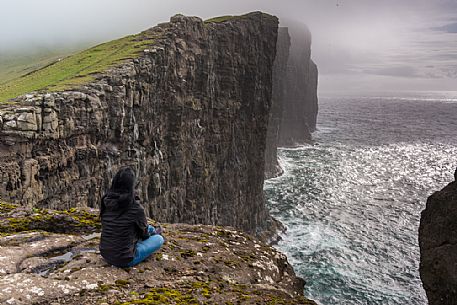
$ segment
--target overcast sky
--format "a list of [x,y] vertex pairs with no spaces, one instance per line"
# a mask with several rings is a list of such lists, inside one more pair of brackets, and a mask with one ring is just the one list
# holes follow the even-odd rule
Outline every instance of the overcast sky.
[[361,93],[372,91],[380,92],[402,90],[457,90],[457,0],[228,0],[38,0],[2,0],[2,8],[0,12],[0,52],[15,50],[33,50],[43,47],[61,46],[68,44],[95,43],[137,32],[169,19],[171,15],[178,13],[200,16],[204,18],[218,15],[237,14],[255,10],[261,10],[280,16],[297,19],[307,23],[313,35],[312,55],[320,70],[320,93],[334,92]]

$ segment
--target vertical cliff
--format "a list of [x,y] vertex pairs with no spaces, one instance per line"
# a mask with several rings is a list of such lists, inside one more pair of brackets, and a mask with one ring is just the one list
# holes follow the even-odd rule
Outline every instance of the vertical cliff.
[[311,132],[315,130],[318,107],[317,92],[317,82],[318,74],[317,67],[311,59],[311,34],[306,26],[302,24],[294,22],[286,22],[289,28],[289,32],[291,37],[291,44],[288,62],[287,72],[285,76],[286,80],[287,78],[283,108],[284,108],[282,120],[280,127],[279,140],[278,142],[280,146],[292,146],[305,143],[311,141]]
[[419,240],[421,257],[420,266],[420,274],[430,305],[453,305],[457,304],[457,181],[454,181],[440,191],[435,193],[427,199],[426,209],[422,212],[419,233]]
[[[263,190],[266,137],[272,93],[272,72],[276,49],[278,22],[276,17],[260,13],[252,13],[238,17],[223,17],[206,22],[194,17],[174,16],[169,23],[162,24],[128,40],[134,41],[139,56],[122,55],[125,48],[116,51],[123,62],[102,73],[92,74],[101,63],[96,63],[88,70],[95,79],[87,84],[75,86],[73,90],[62,91],[35,93],[20,97],[11,105],[3,105],[0,110],[0,195],[7,201],[32,206],[61,209],[76,206],[98,207],[100,198],[117,169],[123,165],[132,165],[138,173],[138,194],[147,205],[150,216],[164,222],[229,225],[251,233],[259,234],[266,229],[273,229],[272,221],[264,204]],[[45,75],[50,66],[27,77]],[[86,76],[76,75],[74,83],[81,82]],[[144,36],[148,39],[146,44],[137,44]],[[100,52],[96,47],[92,53]]]
[[287,76],[288,62],[290,47],[290,38],[287,27],[280,27],[278,31],[277,50],[276,56],[273,69],[273,89],[272,104],[270,112],[270,116],[268,126],[265,155],[265,177],[268,179],[282,174],[282,169],[278,162],[277,150],[279,137],[280,127],[282,120],[284,108],[287,84]]
[[317,87],[318,83],[318,70],[316,65],[311,59],[311,34],[305,25],[295,22],[285,21],[289,28],[283,27],[279,30],[277,46],[277,54],[274,65],[273,74],[273,97],[267,136],[267,145],[265,155],[265,178],[273,178],[283,173],[277,158],[277,148],[281,146],[293,146],[303,144],[311,141],[311,132],[315,131],[318,109]]

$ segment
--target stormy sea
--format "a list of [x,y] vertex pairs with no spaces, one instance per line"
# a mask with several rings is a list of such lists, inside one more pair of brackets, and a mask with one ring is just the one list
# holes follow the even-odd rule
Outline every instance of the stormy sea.
[[316,144],[290,149],[280,149],[279,156],[285,172],[281,177],[268,180],[265,187],[269,207],[273,215],[287,226],[287,232],[277,247],[286,253],[298,274],[307,280],[305,295],[323,305],[339,304],[400,305],[426,305],[426,297],[419,277],[419,261],[418,230],[421,212],[425,207],[427,197],[452,181],[457,162],[457,92],[423,93],[386,96],[321,98],[317,130],[313,136]]

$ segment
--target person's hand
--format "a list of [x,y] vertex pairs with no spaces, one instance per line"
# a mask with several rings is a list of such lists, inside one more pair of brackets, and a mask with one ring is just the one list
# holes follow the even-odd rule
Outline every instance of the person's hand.
[[162,227],[161,226],[157,226],[156,228],[155,226],[155,233],[161,235],[164,231]]

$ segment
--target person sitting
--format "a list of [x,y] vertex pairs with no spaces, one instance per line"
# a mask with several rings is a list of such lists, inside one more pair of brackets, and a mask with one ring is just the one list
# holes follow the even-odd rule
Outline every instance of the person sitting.
[[100,214],[102,227],[101,238],[99,247],[101,256],[112,265],[123,268],[135,266],[160,249],[164,242],[164,238],[161,235],[163,230],[159,227],[155,228],[147,223],[144,209],[134,191],[135,181],[135,172],[129,167],[124,167],[117,172],[112,181],[111,187],[103,197],[101,201]]

